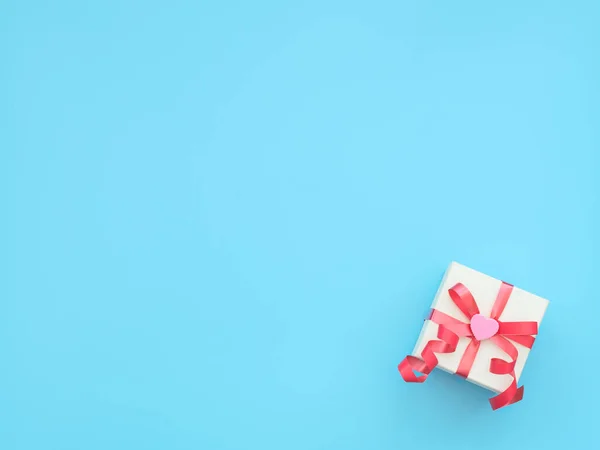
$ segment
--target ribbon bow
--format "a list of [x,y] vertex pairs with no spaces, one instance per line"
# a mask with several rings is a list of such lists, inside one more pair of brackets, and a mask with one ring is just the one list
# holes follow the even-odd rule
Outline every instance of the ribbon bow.
[[[399,364],[398,369],[405,382],[423,383],[430,373],[439,364],[435,353],[454,353],[460,337],[469,337],[470,341],[459,364],[457,375],[467,378],[477,355],[481,341],[477,339],[472,330],[473,326],[472,320],[475,315],[481,315],[475,299],[467,287],[459,282],[448,291],[453,301],[470,322],[466,323],[432,308],[428,319],[439,325],[437,336],[438,340],[430,340],[425,346],[421,354],[422,359],[409,355]],[[497,323],[497,332],[488,338],[511,358],[509,362],[498,358],[491,358],[489,371],[494,374],[501,375],[508,374],[514,379],[508,388],[496,396],[489,399],[492,409],[495,410],[522,400],[524,390],[523,386],[517,388],[516,376],[514,369],[519,352],[511,340],[531,349],[538,331],[538,325],[536,321],[508,322],[503,322],[499,320],[513,290],[513,286],[507,283],[502,282],[489,319]],[[423,374],[418,377],[415,372]]]

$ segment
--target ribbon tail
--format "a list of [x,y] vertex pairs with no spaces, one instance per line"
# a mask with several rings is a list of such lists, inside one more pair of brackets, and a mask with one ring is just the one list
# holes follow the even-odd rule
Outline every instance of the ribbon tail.
[[517,384],[514,380],[509,388],[496,396],[489,399],[489,402],[493,410],[496,410],[501,408],[518,402],[522,400],[524,395],[524,386],[517,388]]
[[509,374],[513,379],[509,387],[504,391],[489,400],[492,409],[495,410],[518,402],[523,399],[524,391],[524,386],[517,387],[516,376],[514,369],[518,355],[518,350],[510,341],[503,337],[496,335],[490,339],[503,351],[509,356],[511,360],[507,361],[497,358],[493,358],[490,363],[490,372],[494,374],[501,375]]
[[[456,349],[459,339],[458,335],[451,331],[443,325],[440,325],[437,333],[438,340],[429,340],[421,353],[421,359],[411,355],[405,357],[398,366],[398,369],[405,382],[422,383],[425,381],[431,372],[438,364],[438,360],[435,353],[453,353]],[[418,376],[415,372],[423,374]]]
[[456,374],[466,379],[468,376],[472,367],[480,347],[480,342],[472,338],[464,353],[459,364]]

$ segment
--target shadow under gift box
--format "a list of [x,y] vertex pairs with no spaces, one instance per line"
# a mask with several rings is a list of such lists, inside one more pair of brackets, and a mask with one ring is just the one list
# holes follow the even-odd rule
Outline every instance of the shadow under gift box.
[[[437,292],[431,308],[446,314],[463,322],[470,322],[450,297],[449,290],[458,283],[462,283],[472,294],[482,315],[489,317],[501,286],[501,281],[452,261],[448,268]],[[491,341],[482,340],[476,357],[466,380],[498,393],[507,390],[513,379],[509,374],[499,375],[490,372],[490,362],[492,358],[506,359],[506,354]],[[550,301],[515,287],[499,319],[503,322],[534,321],[540,324]],[[472,338],[461,337],[454,353],[436,353],[439,362],[437,367],[451,373],[456,373],[463,355]],[[431,340],[436,340],[439,325],[430,320],[426,320],[414,349],[412,355],[419,358],[426,344]],[[515,366],[516,382],[519,379],[531,350],[523,345],[513,342],[518,351],[518,356]]]

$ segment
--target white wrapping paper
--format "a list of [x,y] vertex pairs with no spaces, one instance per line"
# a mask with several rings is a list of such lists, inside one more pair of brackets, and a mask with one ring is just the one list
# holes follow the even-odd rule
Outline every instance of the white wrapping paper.
[[[431,307],[464,322],[469,322],[450,297],[447,291],[457,283],[462,283],[472,292],[481,314],[489,317],[501,284],[501,281],[457,263],[452,262],[447,270]],[[512,380],[511,375],[498,375],[490,373],[489,368],[491,358],[498,358],[509,360],[508,356],[494,344],[490,341],[483,340],[467,380],[498,393],[504,391],[510,384]],[[549,302],[545,299],[515,287],[499,320],[504,322],[517,321],[537,321],[539,327]],[[436,355],[439,361],[438,367],[451,373],[456,373],[460,361],[471,338],[461,336],[455,352],[447,354],[440,353]],[[418,357],[429,340],[437,339],[438,324],[426,319],[412,355]],[[531,350],[511,340],[516,347],[519,354],[515,367],[515,373],[518,381]]]

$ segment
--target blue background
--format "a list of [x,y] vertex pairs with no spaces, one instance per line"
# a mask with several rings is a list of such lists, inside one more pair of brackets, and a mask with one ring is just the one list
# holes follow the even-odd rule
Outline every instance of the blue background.
[[[600,3],[592,2],[375,1],[371,2],[25,1],[5,0],[0,7],[0,446],[3,450],[136,449],[342,449],[457,448],[518,449],[596,447],[597,349],[600,158]],[[527,386],[525,402],[493,413],[487,404],[488,392],[449,375],[435,372],[425,385],[403,384],[395,366],[412,346],[446,265],[454,259],[552,300],[522,382]]]

